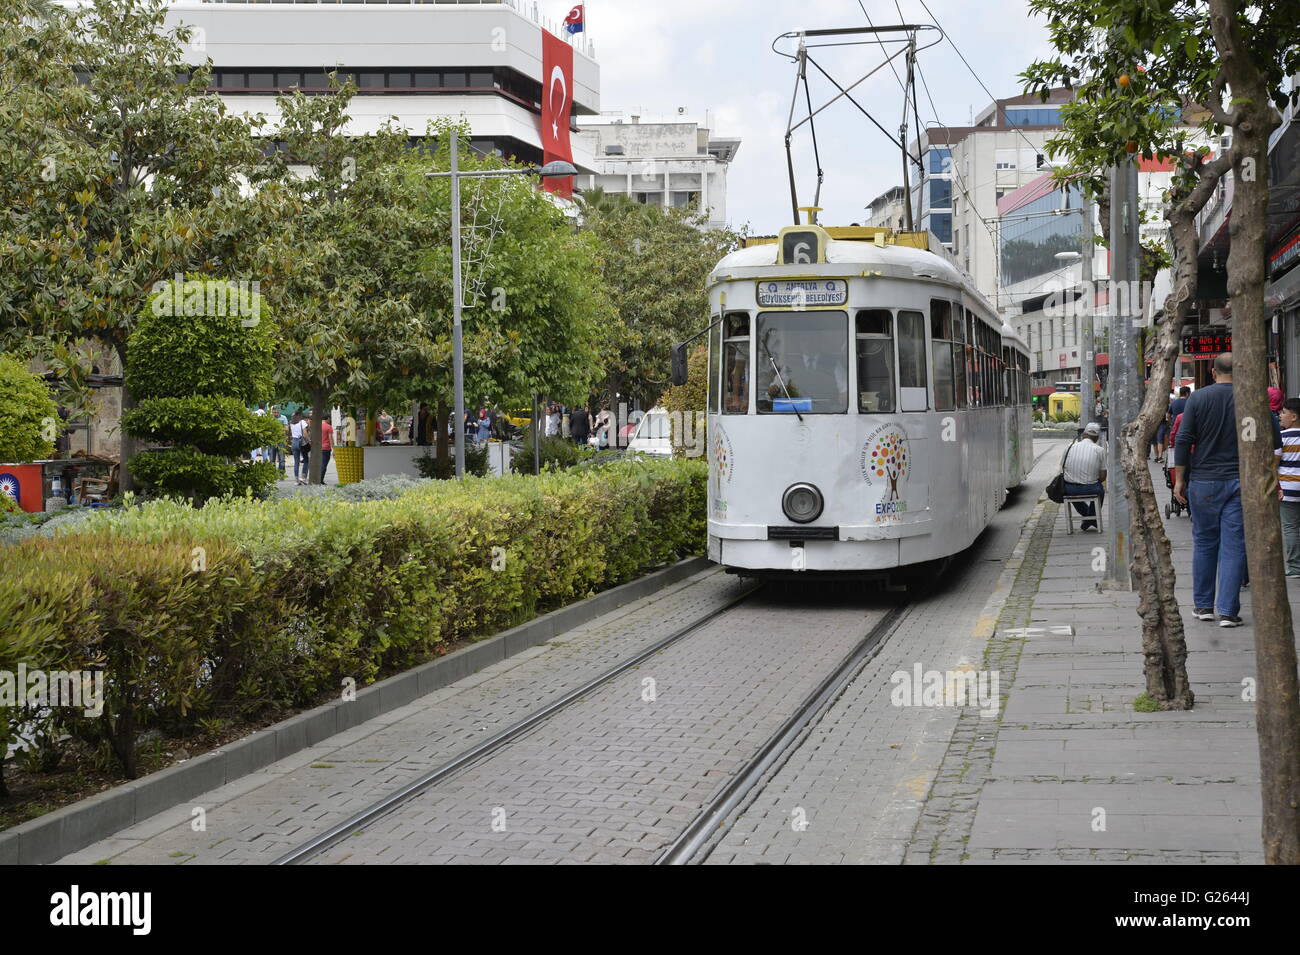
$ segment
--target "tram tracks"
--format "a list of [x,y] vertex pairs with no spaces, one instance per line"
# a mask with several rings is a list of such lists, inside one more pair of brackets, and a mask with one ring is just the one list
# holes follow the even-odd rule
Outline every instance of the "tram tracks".
[[[720,829],[759,794],[772,774],[796,751],[811,727],[815,726],[876,653],[907,611],[908,603],[901,602],[886,609],[829,673],[820,679],[793,710],[716,792],[708,796],[692,820],[661,853],[653,864],[689,864],[703,862],[712,851]],[[623,674],[727,615],[764,588],[756,587],[737,596],[537,710],[278,857],[272,864],[283,865],[306,863],[417,799],[423,794],[502,751],[525,734]]]
[[677,630],[573,690],[568,692],[482,742],[465,751],[275,859],[271,865],[291,865],[306,862],[352,835],[365,826],[398,809],[432,787],[501,750],[528,731],[617,677],[713,622],[748,599],[760,588],[756,587],[738,595],[699,619]]
[[876,654],[886,638],[898,625],[910,605],[903,603],[890,609],[832,671],[808,695],[795,711],[777,729],[750,760],[705,804],[692,822],[656,860],[655,865],[685,865],[705,861],[715,845],[714,838],[730,818],[753,800],[762,790],[767,780],[799,746],[808,730],[818,722]]

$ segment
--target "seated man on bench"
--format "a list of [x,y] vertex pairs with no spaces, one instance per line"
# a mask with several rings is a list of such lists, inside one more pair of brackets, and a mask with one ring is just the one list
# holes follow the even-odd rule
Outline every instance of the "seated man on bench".
[[[1106,479],[1107,451],[1099,443],[1100,425],[1092,421],[1083,430],[1083,439],[1073,445],[1067,454],[1064,464],[1064,492],[1065,496],[1095,495],[1104,503],[1104,483]],[[1080,526],[1083,531],[1097,530],[1097,522],[1087,518],[1096,518],[1092,502],[1073,502],[1075,508],[1085,519]]]

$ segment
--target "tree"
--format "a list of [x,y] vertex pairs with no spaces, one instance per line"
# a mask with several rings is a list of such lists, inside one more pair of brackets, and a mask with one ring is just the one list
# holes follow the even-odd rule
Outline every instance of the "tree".
[[[1057,58],[1036,62],[1023,74],[1028,89],[1041,92],[1063,83],[1076,88],[1076,99],[1062,108],[1064,134],[1049,144],[1050,152],[1068,157],[1067,174],[1082,175],[1094,196],[1102,193],[1101,169],[1143,154],[1174,159],[1177,167],[1165,204],[1173,250],[1174,282],[1157,332],[1150,381],[1138,419],[1123,426],[1122,441],[1126,488],[1131,508],[1130,549],[1140,597],[1147,692],[1165,708],[1189,708],[1194,700],[1185,671],[1186,652],[1169,547],[1145,463],[1145,451],[1163,414],[1184,323],[1196,296],[1199,238],[1195,219],[1224,175],[1250,156],[1256,170],[1265,166],[1267,131],[1262,113],[1280,88],[1280,77],[1294,70],[1293,21],[1267,3],[1249,22],[1232,10],[1241,43],[1234,47],[1238,63],[1231,66],[1221,44],[1232,44],[1231,29],[1212,22],[1210,11],[1219,1],[1187,0],[1155,6],[1143,0],[1031,0],[1032,10],[1048,15]],[[1247,443],[1242,431],[1243,505],[1248,507],[1246,535],[1256,602],[1256,640],[1260,650],[1259,732],[1264,798],[1264,843],[1268,862],[1299,861],[1295,847],[1300,801],[1300,711],[1296,703],[1296,662],[1281,570],[1277,523],[1277,486],[1270,442]],[[1267,423],[1262,322],[1262,210],[1246,252],[1238,249],[1239,197],[1233,210],[1234,253],[1241,256],[1234,301],[1235,336],[1246,335],[1245,356],[1236,336],[1233,345],[1247,369],[1234,375],[1238,416]],[[1234,121],[1244,121],[1264,142],[1237,139],[1230,150],[1210,160],[1208,148],[1195,145],[1195,131],[1215,137]],[[1269,82],[1232,74],[1248,57]],[[1231,85],[1238,111],[1226,113],[1221,97]],[[1242,87],[1255,93],[1250,109],[1240,109]],[[1266,527],[1270,505],[1274,527]],[[1253,254],[1254,270],[1244,263]]]
[[1297,45],[1297,5],[1293,2],[1244,3],[1239,0],[1208,0],[1208,19],[1220,63],[1213,90],[1230,98],[1226,107],[1218,94],[1207,103],[1216,122],[1233,129],[1234,192],[1230,225],[1231,247],[1226,265],[1233,323],[1233,385],[1238,434],[1244,526],[1251,583],[1258,676],[1256,715],[1260,754],[1265,859],[1269,864],[1300,864],[1300,687],[1291,613],[1284,576],[1279,513],[1279,494],[1266,391],[1269,384],[1265,301],[1270,134],[1281,123],[1276,107],[1286,107],[1286,79],[1300,71],[1300,49]]
[[267,397],[274,363],[275,328],[256,294],[243,295],[234,283],[194,279],[162,283],[129,339],[127,369],[140,403],[124,415],[122,426],[135,437],[169,443],[171,450],[138,453],[127,462],[131,472],[145,484],[164,492],[184,495],[196,503],[223,495],[261,494],[280,477],[272,463],[240,463],[237,459],[247,451],[279,442],[282,430],[278,420],[250,413],[247,404]]
[[[56,18],[29,20],[7,5],[0,15],[0,254],[0,337],[29,340],[45,353],[89,339],[109,347],[125,365],[126,342],[153,284],[186,271],[214,271],[236,241],[254,241],[241,185],[261,158],[246,120],[229,115],[217,96],[207,95],[211,69],[191,66],[183,57],[190,30],[164,28],[166,4],[158,0],[96,0]],[[133,401],[128,380],[122,406],[128,410]],[[122,461],[132,445],[123,435]]]
[[1044,95],[1052,86],[1074,86],[1075,99],[1061,107],[1063,134],[1047,143],[1050,154],[1067,159],[1058,175],[1082,178],[1082,186],[1108,210],[1110,200],[1102,170],[1130,160],[1135,153],[1173,158],[1177,168],[1165,205],[1176,264],[1172,289],[1163,309],[1150,380],[1139,415],[1120,432],[1125,488],[1130,506],[1129,551],[1139,598],[1146,693],[1163,708],[1189,709],[1195,701],[1186,670],[1186,642],[1176,594],[1172,556],[1146,463],[1146,450],[1164,414],[1184,323],[1196,296],[1199,238],[1194,220],[1229,165],[1225,157],[1207,163],[1194,133],[1183,121],[1183,111],[1197,96],[1209,98],[1212,55],[1205,29],[1183,10],[1147,17],[1133,11],[1139,0],[1117,4],[1095,0],[1080,4],[1062,0],[1031,0],[1031,8],[1048,16],[1058,57],[1036,62],[1023,74],[1027,89]]
[[0,462],[17,463],[48,458],[53,451],[58,422],[57,409],[44,382],[30,373],[18,361],[0,353]]
[[[272,239],[256,251],[256,267],[281,324],[283,341],[276,365],[276,382],[282,391],[309,396],[313,410],[309,431],[313,447],[320,448],[322,415],[335,403],[372,393],[383,374],[402,373],[418,360],[427,336],[411,301],[410,271],[423,233],[400,163],[407,151],[407,133],[389,122],[371,136],[348,136],[345,132],[354,85],[339,86],[332,76],[332,92],[320,95],[295,94],[278,98],[281,119],[276,135],[282,146],[254,180],[264,202],[278,210]],[[322,454],[311,454],[311,483],[322,483]]]
[[[461,210],[466,307],[462,315],[466,400],[475,401],[481,396],[508,409],[529,406],[539,392],[574,404],[584,400],[601,374],[611,305],[601,273],[601,247],[595,236],[575,230],[566,212],[527,175],[462,180]],[[386,382],[389,395],[433,400],[437,409],[438,459],[447,458],[446,432],[453,393],[452,360],[452,271],[449,179],[425,177],[429,171],[448,171],[450,122],[443,120],[429,129],[437,142],[427,154],[412,157],[406,175],[417,195],[423,245],[412,280],[417,311],[425,318],[426,346],[406,377]],[[506,162],[462,149],[457,166],[465,172],[509,168]],[[467,141],[467,130],[461,126],[462,143]]]
[[730,230],[709,230],[702,228],[707,220],[694,208],[646,206],[631,201],[611,202],[588,199],[583,228],[600,239],[603,255],[602,273],[612,298],[616,320],[609,325],[608,348],[612,355],[604,384],[605,398],[611,402],[619,395],[651,405],[668,383],[672,345],[694,334],[707,323],[709,312],[706,279],[720,259],[739,245],[742,236]]

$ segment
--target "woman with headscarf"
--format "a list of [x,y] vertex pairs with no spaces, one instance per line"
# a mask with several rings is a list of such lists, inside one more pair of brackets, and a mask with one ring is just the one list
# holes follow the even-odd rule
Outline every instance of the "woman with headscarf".
[[1280,388],[1274,387],[1267,388],[1270,410],[1279,431],[1281,430],[1280,413],[1282,409],[1284,401],[1284,394]]

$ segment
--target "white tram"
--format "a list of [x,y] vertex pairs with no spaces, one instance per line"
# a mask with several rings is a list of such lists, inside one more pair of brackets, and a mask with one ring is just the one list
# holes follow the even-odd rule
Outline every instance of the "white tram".
[[759,576],[796,571],[870,573],[940,561],[969,547],[1032,466],[1028,351],[963,271],[944,254],[928,251],[929,235],[858,227],[831,230],[808,224],[785,227],[775,239],[757,240],[722,259],[710,277],[708,435],[708,555],[734,573]]

